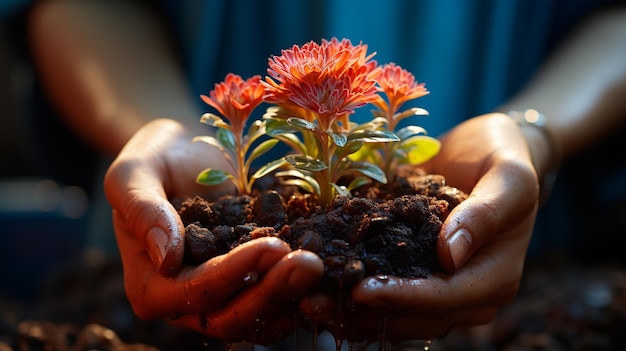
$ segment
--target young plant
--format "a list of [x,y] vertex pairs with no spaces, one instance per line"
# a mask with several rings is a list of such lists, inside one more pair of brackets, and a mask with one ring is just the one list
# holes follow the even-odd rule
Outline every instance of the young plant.
[[376,121],[384,124],[384,128],[395,133],[400,140],[396,142],[369,145],[362,149],[359,154],[354,156],[363,158],[380,166],[384,171],[388,179],[392,179],[397,166],[403,164],[419,165],[427,161],[438,153],[440,149],[440,142],[436,139],[426,135],[426,130],[419,126],[411,125],[398,129],[399,123],[406,118],[418,115],[428,115],[428,111],[420,108],[411,108],[400,112],[401,107],[407,102],[429,94],[423,83],[418,83],[412,74],[394,63],[383,65],[382,71],[378,79],[378,89],[384,97],[380,95],[371,103],[378,109],[373,112]]
[[348,156],[357,151],[367,142],[385,142],[399,140],[393,133],[379,129],[357,128],[351,125],[349,117],[358,108],[377,100],[376,80],[382,70],[367,52],[367,45],[354,45],[347,39],[339,41],[335,38],[329,41],[325,40],[320,44],[310,41],[300,48],[296,45],[269,60],[268,76],[262,84],[266,87],[265,101],[279,106],[265,115],[268,135],[283,139],[282,134],[301,133],[304,143],[294,143],[291,139],[286,141],[295,146],[296,154],[286,156],[284,160],[296,169],[281,174],[296,177],[295,183],[317,194],[319,205],[329,205],[337,194],[349,194],[348,188],[341,187],[338,182],[341,177],[350,173],[359,173],[382,182],[387,182],[384,173],[376,165],[352,160]]
[[[392,176],[395,166],[405,163],[420,164],[440,150],[438,141],[425,135],[425,130],[417,125],[401,128],[394,134],[399,122],[409,116],[427,114],[425,110],[416,108],[398,112],[403,103],[428,93],[423,84],[418,84],[410,73],[394,64],[378,66],[363,44],[353,45],[348,39],[338,40],[334,38],[320,43],[309,42],[300,47],[296,45],[269,59],[268,75],[263,82],[257,75],[245,81],[235,74],[227,75],[225,82],[216,85],[209,97],[201,96],[204,101],[218,110],[228,123],[219,116],[209,113],[204,115],[200,121],[218,128],[215,136],[196,137],[194,140],[208,143],[223,152],[235,171],[235,175],[216,169],[206,169],[197,178],[198,182],[209,185],[217,184],[229,179],[233,181],[241,194],[250,194],[255,180],[283,166],[292,168],[276,173],[288,184],[296,185],[313,194],[320,205],[329,206],[337,194],[348,196],[352,190],[373,180],[384,183]],[[295,152],[267,164],[249,177],[251,162],[268,151],[279,141],[289,145]],[[371,121],[358,125],[349,119],[357,109],[371,103],[377,108]],[[273,103],[261,120],[254,121],[244,136],[245,125],[251,113],[262,102]],[[259,143],[258,139],[265,134],[272,138]],[[347,186],[340,183],[346,179],[352,180]]]
[[253,110],[263,102],[264,89],[260,82],[260,76],[255,76],[245,80],[234,74],[228,74],[224,82],[217,84],[209,96],[201,95],[202,101],[215,108],[224,118],[208,112],[202,116],[200,122],[217,128],[215,136],[196,136],[193,141],[205,142],[221,151],[236,173],[232,174],[220,169],[207,168],[198,175],[197,182],[206,185],[216,185],[228,180],[232,181],[240,194],[250,194],[255,180],[263,175],[257,174],[249,176],[251,164],[257,158],[271,149],[279,141],[275,139],[269,139],[259,143],[252,149],[258,139],[265,134],[265,127],[263,122],[259,120],[253,122],[245,133],[246,124]]

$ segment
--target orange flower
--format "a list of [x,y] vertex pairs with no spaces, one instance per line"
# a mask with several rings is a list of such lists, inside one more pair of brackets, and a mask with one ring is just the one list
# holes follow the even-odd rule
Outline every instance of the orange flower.
[[320,128],[324,131],[329,131],[333,123],[338,117],[353,113],[355,109],[375,100],[377,94],[376,79],[381,70],[375,61],[371,60],[374,54],[367,56],[367,46],[362,44],[354,45],[347,39],[340,41],[334,38],[330,41],[324,40],[319,44],[312,41],[305,44],[300,48],[295,44],[291,49],[283,50],[281,56],[276,56],[269,59],[268,76],[263,83],[266,88],[266,101],[287,107],[295,106],[312,111],[316,116]]
[[240,135],[243,131],[247,120],[252,112],[259,104],[263,102],[264,89],[260,82],[261,78],[258,74],[244,81],[239,75],[229,73],[226,77],[224,82],[215,85],[215,89],[210,92],[210,96],[200,95],[204,102],[218,110],[221,115],[229,121],[234,135]]
[[375,101],[374,105],[390,116],[394,115],[404,103],[410,100],[418,98],[429,93],[425,87],[425,83],[418,83],[410,72],[393,63],[383,65],[382,71],[378,79],[379,86],[378,90],[384,93],[387,97],[387,103],[381,97]]

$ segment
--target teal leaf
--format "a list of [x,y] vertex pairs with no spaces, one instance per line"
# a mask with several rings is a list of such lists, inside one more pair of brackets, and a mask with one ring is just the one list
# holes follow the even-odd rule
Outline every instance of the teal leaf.
[[354,141],[358,140],[364,142],[391,142],[400,140],[395,134],[389,131],[383,130],[356,130],[350,132],[347,137],[348,141]]
[[316,124],[315,124],[305,119],[297,117],[291,117],[287,119],[287,123],[292,126],[298,129],[299,130],[306,130],[313,131],[319,128],[317,128]]
[[337,146],[341,147],[345,146],[345,145],[347,141],[347,137],[345,133],[339,133],[329,132],[328,134],[330,135],[333,141]]
[[299,131],[298,129],[286,122],[286,120],[273,118],[266,118],[265,121],[265,133],[271,136],[275,136],[284,134],[289,133],[293,133]]
[[289,155],[285,156],[285,160],[289,163],[296,168],[312,172],[316,172],[329,168],[323,161],[319,160],[307,155]]
[[233,133],[230,130],[226,129],[220,129],[222,128],[218,129],[216,133],[216,137],[220,143],[221,144],[227,149],[232,151],[236,151],[235,140]]
[[350,170],[358,172],[364,175],[381,183],[385,184],[387,183],[387,179],[385,174],[380,167],[368,162],[352,162],[350,166]]

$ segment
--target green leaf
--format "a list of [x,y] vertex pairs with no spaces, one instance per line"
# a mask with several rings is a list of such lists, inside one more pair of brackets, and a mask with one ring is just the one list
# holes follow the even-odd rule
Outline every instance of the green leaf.
[[288,185],[298,186],[299,187],[305,191],[311,193],[319,194],[311,184],[306,181],[302,179],[287,179],[283,181],[283,184]]
[[405,140],[412,136],[420,134],[426,135],[426,130],[419,126],[411,125],[406,127],[405,127],[395,132],[395,133],[401,140]]
[[355,140],[355,141],[348,142],[344,147],[336,148],[338,149],[335,151],[335,155],[340,159],[344,159],[343,158],[353,154],[358,151],[363,147],[364,144],[365,143],[359,140]]
[[329,132],[328,134],[330,135],[333,141],[337,146],[341,147],[345,146],[345,145],[347,141],[347,137],[345,133],[339,133]]
[[291,117],[287,119],[287,123],[292,126],[298,129],[299,130],[306,130],[313,131],[317,129],[318,129],[317,125],[305,119],[297,117]]
[[206,113],[201,116],[200,121],[201,123],[206,124],[210,126],[227,129],[231,130],[230,129],[230,125],[225,122],[220,116],[210,113]]
[[388,120],[384,117],[377,117],[365,123],[358,125],[351,129],[351,132],[361,130],[374,130],[378,129],[383,126],[386,125],[387,121]]
[[319,160],[307,155],[289,155],[285,156],[285,160],[289,163],[296,168],[312,172],[316,172],[329,168],[323,161]]
[[197,136],[192,139],[192,142],[203,142],[216,148],[221,152],[225,151],[223,146],[215,137],[209,136]]
[[273,118],[266,118],[265,121],[265,133],[271,136],[275,136],[289,133],[293,133],[299,131],[298,129],[289,124],[286,120]]
[[359,148],[355,153],[349,154],[349,158],[354,161],[359,161],[370,162],[375,164],[379,164],[382,162],[380,153],[376,147],[380,145],[370,144],[362,144],[363,146]]
[[356,141],[356,140],[368,143],[369,142],[386,142],[401,141],[394,133],[384,130],[356,130],[350,132],[347,137],[348,141]]
[[215,169],[207,168],[202,171],[196,178],[196,182],[200,184],[209,186],[221,184],[225,181],[230,179],[234,179],[234,177],[228,173],[224,171],[219,169]]
[[351,181],[349,185],[348,184],[347,189],[351,191],[360,187],[372,183],[371,178],[364,176],[362,177],[357,177]]
[[400,144],[400,148],[406,151],[408,162],[413,165],[418,165],[427,161],[433,157],[439,152],[441,145],[437,139],[427,136],[415,136],[404,141]]
[[225,129],[218,129],[216,133],[216,137],[222,146],[223,145],[226,149],[230,150],[234,152],[236,151],[235,140],[233,133],[229,130]]
[[430,113],[426,110],[421,108],[411,108],[409,109],[398,113],[393,116],[394,121],[400,121],[408,117],[420,115],[427,115]]
[[247,133],[248,137],[252,139],[253,140],[257,138],[261,135],[265,133],[265,123],[259,120],[255,120],[249,127]]
[[355,171],[360,173],[381,183],[385,184],[387,183],[387,179],[385,174],[380,167],[368,162],[352,162],[349,169],[351,171]]
[[344,186],[341,186],[334,183],[331,183],[331,184],[339,196],[352,197],[352,195],[348,189]]
[[319,184],[313,177],[299,170],[295,169],[290,169],[292,170],[288,170],[276,173],[276,176],[282,178],[289,177],[293,177],[297,179],[284,179],[283,183],[291,185],[296,185],[307,191],[311,193],[320,194],[321,192]]
[[255,148],[251,153],[248,158],[247,164],[248,164],[260,156],[264,154],[276,145],[279,141],[280,140],[274,139],[270,139],[263,142],[256,147]]
[[302,153],[306,153],[306,147],[304,143],[300,140],[296,134],[290,133],[287,133],[279,135],[271,136],[281,141],[289,146],[295,151]]
[[258,169],[252,176],[253,179],[258,179],[285,165],[287,164],[287,162],[284,158],[280,158],[280,159],[275,160],[268,163]]

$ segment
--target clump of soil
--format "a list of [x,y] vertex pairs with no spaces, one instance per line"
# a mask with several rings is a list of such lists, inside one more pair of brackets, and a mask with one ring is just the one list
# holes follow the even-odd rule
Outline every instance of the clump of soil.
[[199,197],[185,200],[179,206],[179,212],[186,228],[186,260],[188,264],[199,264],[215,256],[226,253],[238,245],[256,238],[268,236],[278,237],[289,243],[292,249],[305,249],[315,253],[324,261],[325,273],[320,286],[321,291],[346,292],[357,282],[367,276],[388,275],[411,278],[426,277],[438,268],[436,253],[436,242],[442,223],[452,209],[467,197],[462,191],[446,184],[443,176],[426,174],[418,168],[400,168],[392,185],[372,185],[360,189],[350,198],[337,196],[329,209],[318,207],[309,195],[300,193],[293,187],[269,188],[277,190],[260,190],[253,196],[227,196],[211,202]]
[[13,342],[9,343],[0,340],[0,350],[5,351],[13,351],[11,350],[26,351],[48,350],[61,351],[96,350],[125,351],[158,351],[157,348],[144,344],[137,343],[133,344],[125,343],[113,330],[98,324],[93,323],[80,327],[70,324],[55,324],[51,322],[28,321],[24,321],[19,323]]

